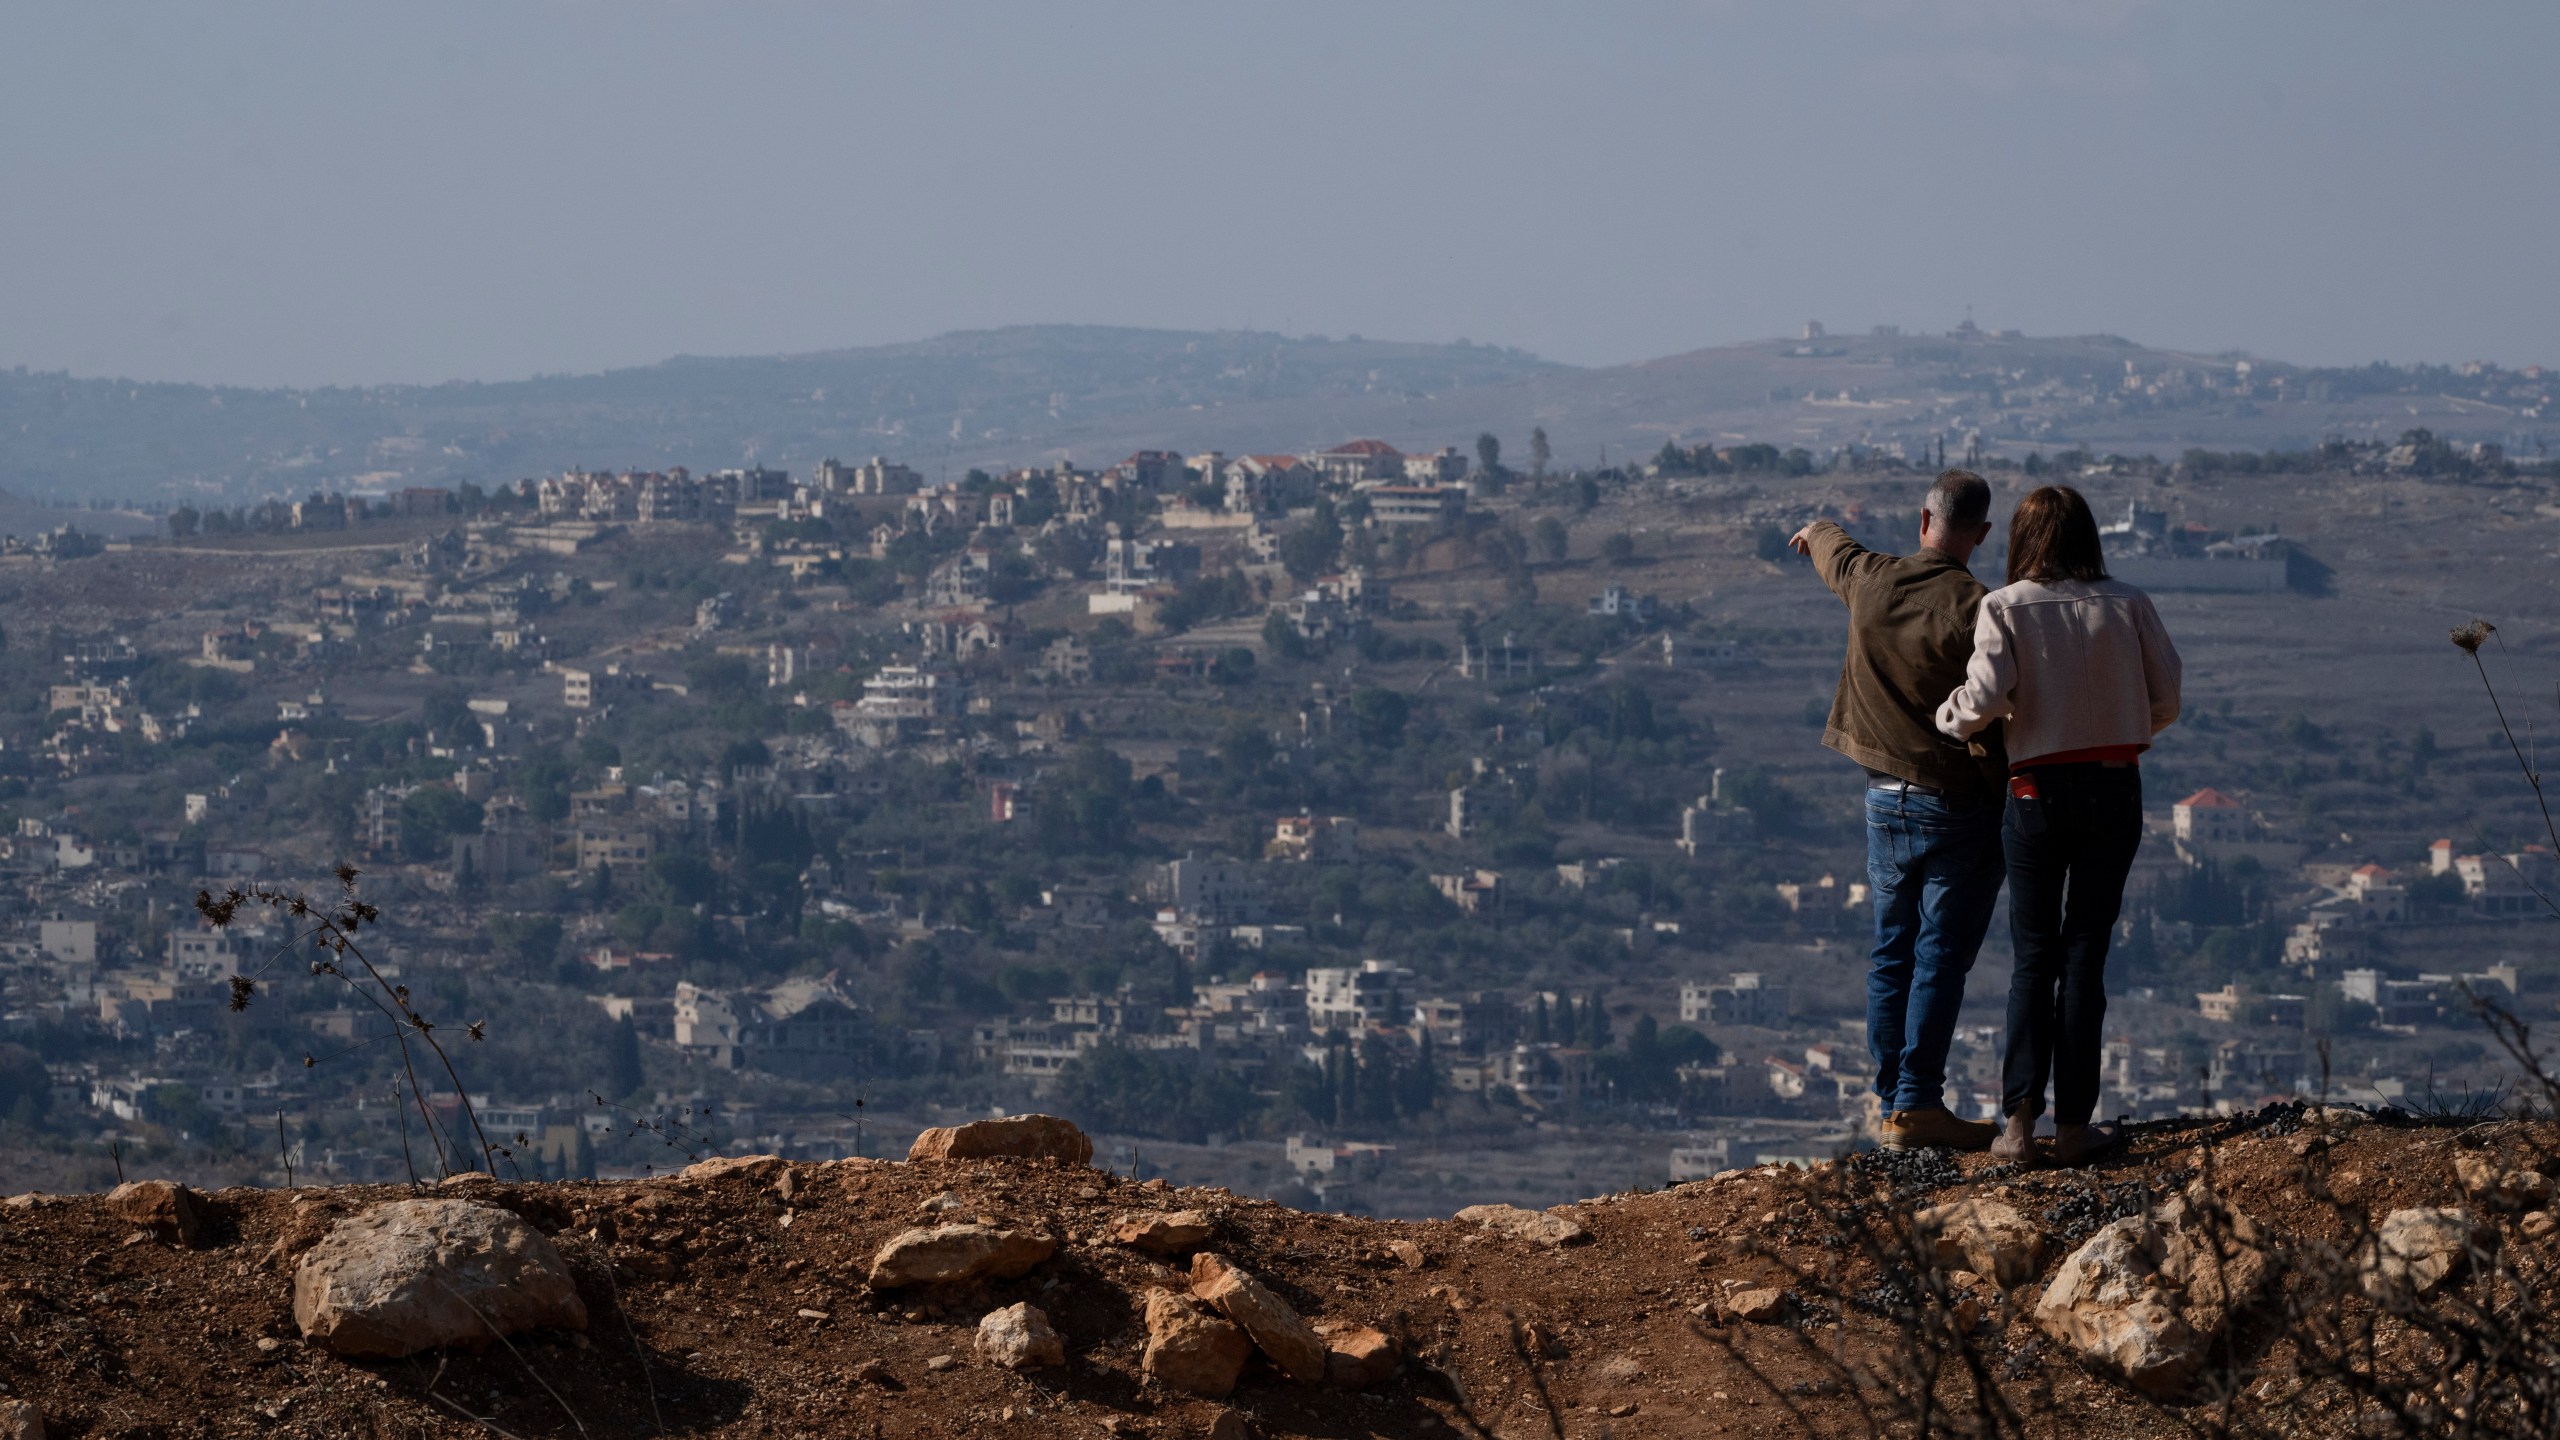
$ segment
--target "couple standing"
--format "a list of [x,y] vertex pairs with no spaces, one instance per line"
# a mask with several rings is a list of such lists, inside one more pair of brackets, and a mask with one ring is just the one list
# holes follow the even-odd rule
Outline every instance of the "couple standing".
[[[1946,470],[1925,497],[1918,552],[1901,557],[1869,551],[1828,520],[1806,525],[1791,541],[1850,610],[1847,655],[1823,743],[1865,767],[1869,879],[1876,917],[1867,1006],[1886,1148],[1989,1148],[1999,1160],[2033,1164],[2049,1078],[2055,1106],[2054,1159],[2074,1165],[2114,1142],[2114,1127],[2090,1123],[2098,1098],[2105,997],[2103,965],[2142,827],[2138,756],[2180,712],[2180,660],[2146,594],[2107,576],[2099,530],[2085,499],[2069,487],[2044,486],[2023,498],[2010,522],[2006,586],[1988,593],[1966,564],[1989,535],[1990,486],[1976,473]],[[2003,1062],[2002,1127],[1958,1118],[1944,1105],[1945,1064],[1968,976],[2006,878],[2011,890],[2012,971]]]

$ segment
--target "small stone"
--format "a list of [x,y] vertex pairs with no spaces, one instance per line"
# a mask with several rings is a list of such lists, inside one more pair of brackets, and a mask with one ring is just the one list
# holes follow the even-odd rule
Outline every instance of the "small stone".
[[2548,1211],[2537,1211],[2526,1214],[2519,1222],[2519,1229],[2526,1238],[2537,1241],[2549,1238],[2556,1230],[2560,1230],[2560,1224]]
[[953,1192],[945,1191],[927,1198],[916,1207],[920,1213],[937,1214],[953,1212],[968,1208],[968,1202]]
[[1576,1220],[1550,1212],[1534,1211],[1506,1204],[1487,1204],[1467,1207],[1456,1212],[1454,1219],[1476,1224],[1484,1234],[1551,1247],[1582,1243],[1592,1238],[1588,1229]]
[[110,1192],[103,1203],[110,1214],[142,1228],[160,1242],[194,1247],[201,1238],[203,1208],[201,1198],[187,1187],[165,1180],[149,1180],[123,1183]]
[[1064,1344],[1043,1311],[1024,1302],[991,1312],[982,1319],[975,1339],[978,1354],[995,1364],[1018,1370],[1065,1364]]
[[1241,1412],[1231,1409],[1220,1409],[1212,1419],[1205,1433],[1207,1440],[1253,1440],[1254,1432],[1249,1422]]
[[1045,1235],[978,1225],[943,1225],[935,1228],[905,1230],[884,1244],[872,1262],[868,1282],[875,1291],[919,1284],[964,1282],[984,1278],[1016,1278],[1048,1259],[1056,1250],[1055,1240]]
[[1327,1348],[1301,1316],[1257,1279],[1214,1252],[1195,1254],[1191,1269],[1193,1294],[1212,1305],[1239,1327],[1291,1378],[1303,1384],[1321,1383],[1326,1376]]
[[1951,1325],[1959,1335],[1970,1335],[1979,1325],[1984,1312],[1981,1300],[1971,1295],[1965,1295],[1949,1308]]
[[2043,1255],[2043,1234],[2014,1208],[2002,1202],[1977,1196],[1921,1210],[1913,1219],[1924,1246],[1940,1266],[1960,1257],[1973,1272],[1991,1276],[2005,1289],[2033,1279]]
[[1178,1255],[1194,1250],[1209,1240],[1213,1229],[1211,1218],[1202,1211],[1186,1210],[1167,1214],[1134,1214],[1121,1217],[1110,1229],[1110,1237],[1119,1243],[1156,1255]]
[[0,1440],[46,1440],[47,1431],[42,1413],[31,1402],[15,1399],[0,1400]]
[[1099,1188],[1089,1185],[1077,1186],[1073,1194],[1080,1200],[1089,1201],[1099,1199],[1102,1193]]
[[823,1310],[803,1307],[797,1310],[796,1318],[821,1322],[831,1320],[830,1312]]
[[1151,1380],[1177,1391],[1214,1400],[1229,1394],[1254,1346],[1240,1328],[1213,1314],[1187,1296],[1159,1289],[1148,1292],[1144,1312],[1149,1338],[1142,1357],[1143,1371]]
[[854,1383],[881,1388],[896,1388],[894,1379],[885,1364],[876,1358],[862,1360],[855,1364],[849,1372],[849,1377]]
[[957,1364],[956,1356],[948,1354],[940,1354],[927,1358],[926,1369],[933,1373],[941,1373],[949,1370]]
[[255,1348],[262,1354],[271,1354],[281,1347],[281,1342],[272,1337],[261,1337],[257,1340]]
[[1342,1322],[1320,1322],[1314,1327],[1326,1346],[1325,1383],[1339,1389],[1363,1390],[1391,1379],[1401,1358],[1394,1340],[1373,1327]]
[[1090,1138],[1072,1122],[1054,1116],[1031,1114],[968,1123],[955,1127],[936,1127],[923,1131],[911,1145],[909,1161],[987,1158],[1052,1158],[1076,1165],[1090,1164],[1092,1149]]
[[1142,1191],[1157,1192],[1163,1192],[1168,1188],[1166,1180],[1161,1177],[1156,1177],[1143,1182],[1139,1187]]
[[1617,1404],[1608,1408],[1606,1413],[1610,1416],[1616,1418],[1624,1418],[1637,1414],[1639,1407],[1637,1403],[1631,1401]]
[[1426,1256],[1420,1246],[1411,1240],[1398,1239],[1389,1243],[1387,1249],[1406,1269],[1418,1271],[1426,1266]]
[[1745,1322],[1758,1324],[1775,1323],[1784,1317],[1786,1292],[1776,1287],[1755,1287],[1735,1291],[1726,1301],[1728,1312],[1735,1318]]
[[775,1192],[779,1198],[788,1203],[795,1199],[800,1188],[796,1171],[786,1166],[779,1175],[774,1186]]

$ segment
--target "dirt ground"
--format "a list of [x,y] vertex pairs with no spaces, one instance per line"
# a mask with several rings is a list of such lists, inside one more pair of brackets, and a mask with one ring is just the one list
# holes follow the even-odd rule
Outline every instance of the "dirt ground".
[[[19,1196],[0,1209],[0,1390],[40,1408],[54,1437],[395,1436],[1163,1436],[1208,1435],[1230,1409],[1261,1437],[1862,1435],[1865,1401],[1826,1358],[1888,1341],[1878,1321],[1805,1292],[1804,1275],[1838,1274],[1855,1287],[1820,1216],[1824,1176],[1769,1169],[1556,1208],[1589,1229],[1589,1242],[1553,1248],[1489,1235],[1462,1221],[1397,1222],[1308,1214],[1212,1189],[1164,1188],[1041,1159],[798,1165],[787,1202],[769,1175],[536,1185],[464,1178],[447,1190],[518,1212],[552,1236],[576,1274],[592,1319],[585,1335],[541,1331],[482,1352],[351,1363],[302,1344],[290,1312],[293,1259],[338,1217],[412,1192],[402,1187],[216,1191],[199,1249],[154,1243],[108,1213],[100,1197]],[[2306,1165],[2352,1209],[2450,1202],[2452,1129],[2373,1122],[2310,1154],[2289,1111],[2247,1119],[2142,1131],[2118,1156],[2086,1171],[2022,1171],[1934,1151],[1868,1161],[1865,1177],[1916,1204],[1996,1192],[2047,1230],[2046,1271],[2098,1226],[2204,1174],[2230,1204],[2277,1227],[2307,1225]],[[1366,1322],[1401,1340],[1407,1359],[1394,1379],[1366,1393],[1296,1386],[1257,1360],[1225,1403],[1166,1394],[1142,1376],[1143,1294],[1181,1281],[1165,1264],[1108,1241],[1106,1225],[1125,1213],[1186,1208],[1215,1216],[1213,1248],[1257,1275],[1308,1318]],[[947,1193],[947,1218],[988,1217],[1060,1236],[1058,1255],[1021,1279],[944,1292],[870,1292],[863,1281],[873,1252]],[[976,1358],[971,1339],[983,1313],[1018,1300],[1043,1308],[1066,1340],[1066,1366],[1017,1374]],[[2080,1434],[2165,1434],[2167,1422],[2110,1383],[2064,1365],[2052,1398]],[[1986,1351],[2034,1347],[2032,1283],[1993,1303]],[[1750,1324],[1727,1315],[1726,1294],[1760,1284],[1791,1292],[1782,1323]]]

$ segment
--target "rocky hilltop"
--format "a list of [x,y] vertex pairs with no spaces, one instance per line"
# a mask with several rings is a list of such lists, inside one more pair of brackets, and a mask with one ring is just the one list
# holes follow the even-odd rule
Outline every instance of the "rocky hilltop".
[[[2006,1414],[2009,1433],[2549,1433],[2548,1395],[2516,1377],[2551,1361],[2552,1127],[2449,1124],[2290,1106],[2228,1120],[2144,1126],[2115,1157],[2084,1171],[2022,1170],[1935,1151],[1858,1157],[1814,1170],[1764,1169],[1536,1212],[1489,1205],[1425,1223],[1332,1216],[1099,1172],[1075,1127],[1039,1116],[925,1132],[905,1162],[721,1158],[639,1182],[520,1184],[467,1174],[434,1186],[197,1192],[149,1180],[100,1196],[19,1195],[0,1205],[0,1437],[389,1436],[1654,1436],[1902,1433],[1933,1395],[1936,1426]],[[2506,1358],[2462,1351],[2494,1326]]]

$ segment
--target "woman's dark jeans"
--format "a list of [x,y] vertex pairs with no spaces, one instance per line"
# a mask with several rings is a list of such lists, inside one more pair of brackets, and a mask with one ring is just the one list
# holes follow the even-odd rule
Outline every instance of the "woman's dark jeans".
[[2142,837],[2140,772],[2136,766],[2088,763],[2030,768],[2042,795],[2043,833],[2027,834],[2020,800],[2011,798],[2003,825],[2014,957],[2003,1068],[2004,1114],[2042,1116],[2047,1078],[2051,1079],[2057,1124],[2088,1123],[2098,1102],[2106,1004],[2104,964],[2129,871]]

